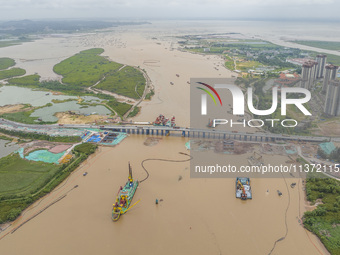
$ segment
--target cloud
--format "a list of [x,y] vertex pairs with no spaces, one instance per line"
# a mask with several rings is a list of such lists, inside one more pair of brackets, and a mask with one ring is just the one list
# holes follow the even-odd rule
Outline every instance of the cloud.
[[218,7],[217,5],[223,6],[230,5],[266,6],[279,6],[292,4],[297,5],[326,5],[335,3],[335,0],[244,0],[240,1],[230,0],[188,0],[184,1],[178,0],[107,0],[34,0],[0,0],[1,7],[12,8],[30,7],[31,8],[63,8],[72,7],[70,8],[97,7],[102,6],[103,8],[107,7],[128,6],[142,6],[146,7],[151,6],[173,6],[190,5],[193,7],[203,5],[214,5]]
[[140,17],[145,18],[208,17],[281,17],[299,17],[338,18],[337,10],[340,8],[340,3],[334,0],[233,0],[134,0],[0,0],[0,18],[4,19],[35,18],[63,18],[67,17],[71,18],[84,17]]

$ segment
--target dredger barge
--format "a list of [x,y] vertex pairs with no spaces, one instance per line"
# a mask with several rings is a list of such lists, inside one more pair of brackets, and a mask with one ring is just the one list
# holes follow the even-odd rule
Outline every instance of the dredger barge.
[[[117,221],[120,217],[120,216],[124,214],[135,205],[130,206],[134,195],[138,186],[138,181],[134,181],[132,175],[132,170],[129,162],[129,173],[128,180],[125,185],[124,187],[120,187],[120,188],[117,195],[115,203],[113,205],[112,215],[112,219],[113,221]],[[139,202],[138,200],[137,203]]]

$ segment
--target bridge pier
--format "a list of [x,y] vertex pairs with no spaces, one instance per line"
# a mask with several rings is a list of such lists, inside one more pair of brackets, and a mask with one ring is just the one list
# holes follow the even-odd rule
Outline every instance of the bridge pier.
[[159,130],[157,128],[156,133],[156,135],[159,135]]
[[148,128],[146,131],[147,136],[148,135],[150,134],[150,130]]
[[163,137],[164,133],[164,130],[161,130],[161,134]]
[[185,131],[182,131],[182,137],[183,137],[187,136],[185,135]]

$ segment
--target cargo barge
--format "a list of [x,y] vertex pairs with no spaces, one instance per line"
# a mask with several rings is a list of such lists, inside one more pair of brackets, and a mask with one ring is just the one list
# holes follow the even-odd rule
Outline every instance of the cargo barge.
[[237,177],[236,180],[235,184],[236,192],[236,198],[239,198],[243,200],[252,199],[252,192],[250,184],[250,179],[247,177]]

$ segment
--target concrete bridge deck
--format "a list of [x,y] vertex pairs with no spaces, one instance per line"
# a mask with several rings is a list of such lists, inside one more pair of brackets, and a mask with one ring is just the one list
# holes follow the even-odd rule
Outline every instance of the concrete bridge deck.
[[35,129],[39,132],[50,131],[64,129],[76,129],[97,128],[103,130],[121,132],[129,134],[149,135],[170,136],[176,136],[215,139],[234,139],[238,140],[263,142],[280,140],[285,141],[323,142],[332,140],[336,141],[340,140],[339,138],[334,138],[322,136],[308,136],[288,135],[256,132],[252,133],[248,132],[238,132],[225,130],[205,129],[201,129],[178,127],[156,126],[108,125],[103,126],[80,124],[70,124],[60,125],[56,124],[50,125],[32,125],[15,122],[3,119],[0,119],[0,127],[5,125],[10,126],[15,130],[23,131],[23,129]]

